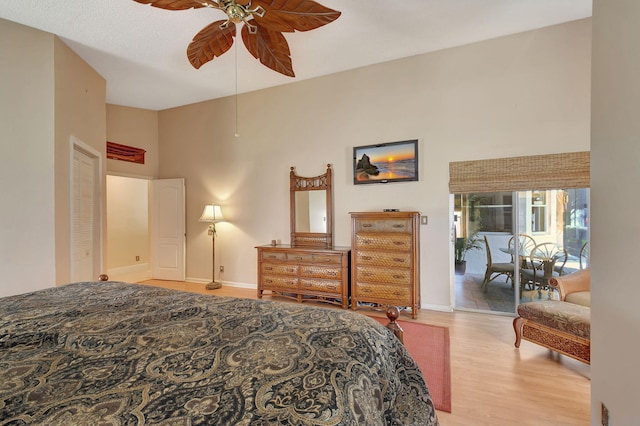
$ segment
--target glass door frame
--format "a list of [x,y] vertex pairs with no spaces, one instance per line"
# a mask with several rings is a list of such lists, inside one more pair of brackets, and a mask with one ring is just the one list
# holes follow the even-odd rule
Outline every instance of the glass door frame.
[[[583,189],[562,189],[515,191],[511,193],[512,203],[511,220],[512,224],[510,232],[500,232],[499,227],[494,230],[480,231],[480,236],[495,234],[512,237],[522,233],[533,236],[538,243],[552,242],[569,251],[569,260],[566,266],[570,271],[582,268],[580,256],[577,252],[584,243],[590,240],[589,224],[590,210],[590,192],[588,187]],[[520,270],[521,266],[520,262],[514,262],[513,290],[513,311],[487,309],[482,307],[470,308],[465,295],[464,302],[458,304],[458,291],[466,292],[465,285],[461,285],[458,277],[454,277],[452,291],[453,304],[454,310],[466,310],[485,313],[513,315],[517,310],[518,304],[535,299],[532,288],[528,300],[523,300]],[[468,206],[464,202],[466,194],[453,196],[460,197],[460,202],[454,198],[451,204],[453,215],[458,214],[457,218],[468,216]],[[533,219],[534,209],[541,210],[541,206],[545,209],[544,218],[538,218],[538,224],[545,223],[545,228],[535,229],[529,221]],[[475,265],[470,274],[479,274],[479,256],[475,254]],[[464,224],[455,222],[455,215],[452,230],[452,237],[456,237],[455,228],[464,229]],[[514,259],[520,259],[519,244],[514,244]],[[557,292],[548,292],[548,296],[557,297]],[[572,192],[586,190],[586,193]],[[537,201],[534,197],[543,198]],[[501,222],[499,217],[496,223]],[[496,256],[492,254],[494,261]],[[501,221],[507,223],[506,219]]]

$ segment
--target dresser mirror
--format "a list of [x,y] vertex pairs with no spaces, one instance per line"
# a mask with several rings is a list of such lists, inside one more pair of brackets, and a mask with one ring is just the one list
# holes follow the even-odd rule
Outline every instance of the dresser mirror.
[[333,243],[332,238],[332,167],[328,163],[326,173],[313,177],[305,177],[297,175],[293,166],[290,170],[290,202],[291,224],[291,246],[320,247],[331,247]]

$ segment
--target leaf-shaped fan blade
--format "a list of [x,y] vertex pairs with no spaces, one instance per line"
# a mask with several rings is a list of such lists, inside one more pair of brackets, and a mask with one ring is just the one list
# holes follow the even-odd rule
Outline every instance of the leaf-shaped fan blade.
[[304,31],[308,31],[318,28],[334,21],[341,15],[341,12],[330,9],[312,0],[252,0],[251,5],[252,9],[260,6],[266,10],[263,18],[254,13],[253,17],[260,25],[273,31],[285,32]]
[[255,20],[252,20],[248,23],[255,25],[257,29],[255,34],[250,33],[247,25],[244,25],[241,32],[243,41],[248,51],[264,65],[273,70],[287,76],[294,77],[295,75],[293,71],[289,47],[287,42],[282,33],[276,31],[272,31],[257,24]]
[[[142,4],[149,4],[154,7],[170,10],[184,10],[194,8],[194,9],[206,7],[203,3],[206,2],[204,1],[186,0],[133,0]],[[211,1],[205,1],[212,5],[217,8],[218,7],[217,3]]]
[[231,22],[224,28],[220,27],[227,21],[221,20],[213,23],[205,27],[194,37],[187,50],[187,55],[190,62],[194,68],[198,69],[206,63],[223,54],[229,50],[233,44],[233,38],[236,34],[236,26]]

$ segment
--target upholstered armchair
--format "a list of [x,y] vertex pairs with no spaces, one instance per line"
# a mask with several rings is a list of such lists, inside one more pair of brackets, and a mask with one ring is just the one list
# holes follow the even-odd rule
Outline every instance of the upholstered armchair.
[[552,288],[557,288],[560,296],[560,300],[572,303],[590,307],[590,269],[584,269],[570,274],[551,278],[549,282]]

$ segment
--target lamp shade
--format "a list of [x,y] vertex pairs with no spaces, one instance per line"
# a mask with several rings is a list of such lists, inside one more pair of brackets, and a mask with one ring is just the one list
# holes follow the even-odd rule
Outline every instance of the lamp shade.
[[199,221],[204,222],[216,223],[225,220],[222,213],[220,205],[210,204],[211,205],[206,205],[200,218]]

